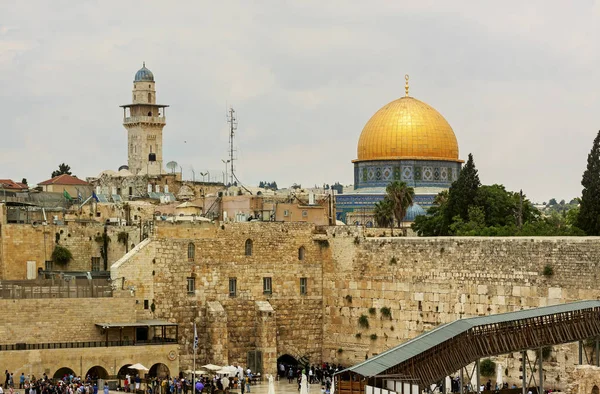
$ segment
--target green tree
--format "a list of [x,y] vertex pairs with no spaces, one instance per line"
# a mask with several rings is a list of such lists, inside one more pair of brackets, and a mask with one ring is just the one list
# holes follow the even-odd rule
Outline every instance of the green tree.
[[413,204],[415,194],[413,188],[408,186],[405,182],[394,181],[386,187],[386,196],[391,202],[393,211],[398,227],[400,227],[409,207]]
[[449,190],[448,201],[447,207],[445,213],[447,217],[447,221],[450,223],[455,216],[459,216],[464,221],[468,221],[468,207],[473,204],[477,195],[477,191],[481,184],[479,178],[472,154],[469,154],[467,162],[460,172],[458,179],[452,184]]
[[374,207],[374,218],[376,223],[378,227],[390,227],[392,230],[392,236],[393,234],[394,215],[393,206],[393,202],[386,196],[384,199],[376,203]]
[[64,163],[62,163],[58,165],[58,170],[53,171],[51,177],[53,178],[60,175],[65,174],[72,175],[70,166]]
[[70,261],[71,261],[73,257],[71,251],[68,249],[62,246],[58,245],[56,245],[52,253],[51,258],[53,262],[59,265],[65,265]]
[[558,204],[555,198],[551,198],[548,203],[549,206],[553,206]]
[[580,229],[590,236],[596,236],[600,235],[600,133],[599,131],[593,143],[591,151],[588,156],[587,167],[583,174],[582,181],[583,190],[580,205],[580,209],[577,222]]

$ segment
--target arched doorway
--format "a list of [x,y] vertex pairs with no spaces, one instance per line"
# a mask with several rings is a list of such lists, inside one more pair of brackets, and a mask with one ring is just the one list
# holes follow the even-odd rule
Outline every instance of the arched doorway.
[[595,384],[593,388],[592,389],[592,393],[590,394],[599,394],[600,392],[599,387],[596,385]]
[[119,370],[117,374],[117,378],[120,379],[126,379],[124,378],[128,375],[131,375],[131,370],[130,372],[129,367],[133,364],[125,364],[127,365],[123,365]]
[[72,376],[70,375],[75,376],[75,372],[70,368],[66,367],[62,367],[55,372],[53,376],[54,379],[62,379],[66,376],[67,377]]
[[290,380],[296,377],[297,374],[298,362],[296,358],[288,354],[285,354],[278,357],[277,362],[278,373],[280,377],[284,377]]
[[92,366],[87,372],[85,376],[87,379],[88,375],[92,380],[92,381],[96,381],[99,379],[108,379],[109,375],[105,368],[101,366]]
[[170,376],[170,371],[168,367],[164,364],[160,363],[155,363],[149,370],[148,376],[151,377],[149,378],[156,377],[162,379],[167,378],[165,377]]

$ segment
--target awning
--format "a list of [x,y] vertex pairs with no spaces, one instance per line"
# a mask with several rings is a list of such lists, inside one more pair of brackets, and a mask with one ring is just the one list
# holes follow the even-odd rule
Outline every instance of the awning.
[[106,323],[95,323],[96,326],[106,329],[107,328],[114,328],[137,327],[153,327],[176,326],[179,324],[163,320],[153,319],[155,320],[143,320],[135,322],[126,322],[120,323],[116,322]]

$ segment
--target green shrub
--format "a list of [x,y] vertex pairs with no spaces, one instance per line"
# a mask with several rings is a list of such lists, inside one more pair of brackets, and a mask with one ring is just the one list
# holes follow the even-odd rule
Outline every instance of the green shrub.
[[488,358],[483,360],[480,363],[480,373],[482,376],[489,377],[494,376],[496,372],[496,363],[491,360],[491,359]]
[[382,316],[387,318],[391,318],[391,309],[388,307],[383,307],[379,309]]
[[363,328],[367,329],[369,328],[369,324],[368,317],[365,315],[363,314],[359,317],[358,322],[359,326]]
[[546,265],[543,270],[543,275],[546,276],[552,276],[554,272],[553,271],[553,267],[550,265]]
[[343,353],[343,349],[341,348],[340,347],[337,351],[338,355],[339,354]]
[[346,295],[345,298],[348,303],[352,303],[352,296],[350,295]]
[[370,337],[371,340],[376,340],[377,338],[377,334],[371,334]]
[[73,258],[72,254],[68,248],[58,245],[56,245],[52,253],[51,257],[53,262],[59,265],[66,265]]
[[375,315],[376,313],[376,308],[372,307],[368,309],[368,311],[370,315]]
[[359,339],[362,337],[362,334],[359,332],[360,333],[356,333],[355,336],[358,340]]
[[390,260],[390,265],[396,265],[397,263],[397,259],[394,257],[393,256]]

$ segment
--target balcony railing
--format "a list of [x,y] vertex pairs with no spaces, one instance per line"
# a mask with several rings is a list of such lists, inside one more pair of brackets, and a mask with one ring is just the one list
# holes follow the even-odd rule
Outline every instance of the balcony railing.
[[63,279],[20,280],[6,280],[0,281],[0,299],[29,299],[52,298],[87,298],[112,297],[112,287],[106,278],[95,278],[91,280],[78,278],[67,281]]
[[26,343],[4,344],[0,345],[0,351],[29,350],[54,349],[82,348],[105,347],[134,346],[159,345],[177,344],[177,340],[173,338],[154,338],[150,340],[140,341],[127,340],[119,341],[98,341],[76,342],[39,343],[29,344],[31,343]]
[[123,122],[124,124],[143,123],[165,124],[166,124],[166,118],[163,116],[158,117],[148,116],[132,116],[130,117],[125,117]]

